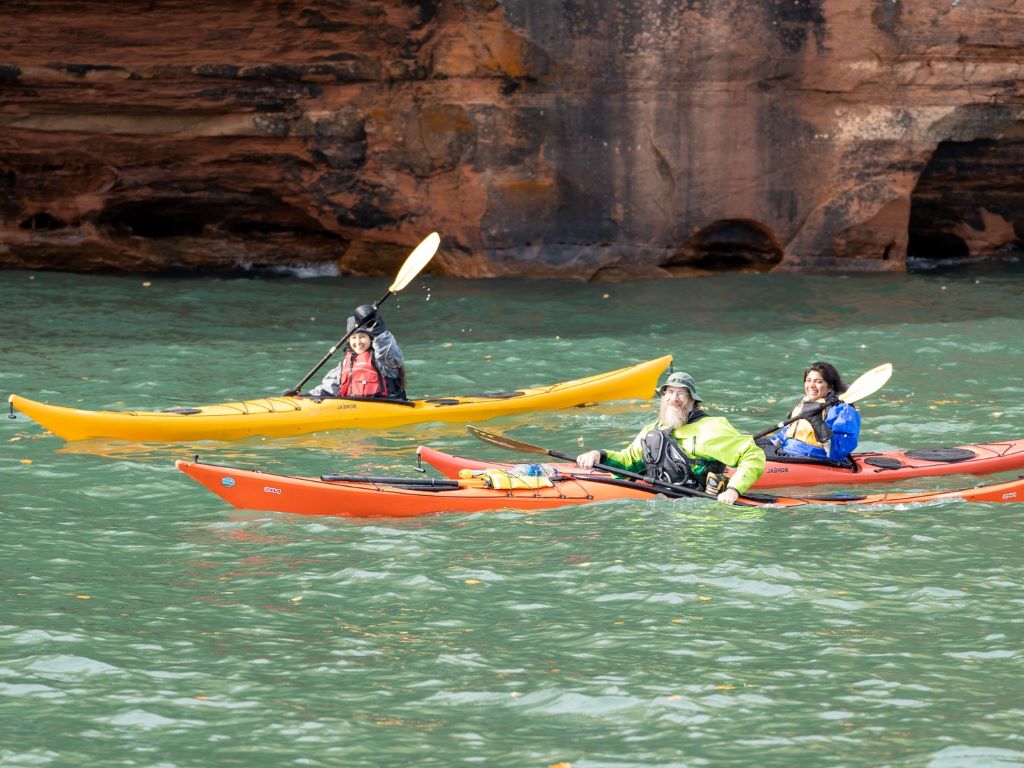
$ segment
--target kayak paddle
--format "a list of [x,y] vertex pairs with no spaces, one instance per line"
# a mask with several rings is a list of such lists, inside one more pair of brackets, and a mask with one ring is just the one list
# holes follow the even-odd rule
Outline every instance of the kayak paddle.
[[[400,269],[397,276],[385,294],[373,305],[376,310],[389,296],[400,291],[410,283],[434,256],[440,244],[440,236],[435,232],[427,236],[413,251]],[[351,335],[362,327],[358,326],[344,335],[306,375],[296,386],[284,392],[285,396],[297,395],[305,384],[348,340]]]
[[455,490],[465,488],[486,489],[491,487],[485,479],[481,478],[440,479],[425,477],[408,478],[396,477],[372,477],[353,475],[341,475],[327,474],[320,476],[320,480],[326,482],[351,483],[370,485],[390,486],[404,490],[416,492]]
[[465,487],[463,480],[425,477],[414,477],[410,478],[396,477],[379,477],[355,475],[324,474],[320,476],[320,480],[327,482],[353,482],[357,483],[440,488],[456,488]]
[[[839,401],[851,404],[875,393],[889,380],[893,372],[892,363],[885,363],[867,371],[850,384],[846,391],[838,396]],[[805,417],[799,415],[782,421],[772,427],[753,436],[755,440],[759,439],[768,435],[783,427],[793,423]]]
[[[545,455],[572,462],[576,460],[575,456],[533,445],[483,430],[471,425],[467,425],[467,429],[471,435],[485,442],[513,451]],[[683,495],[718,500],[716,495],[677,484],[664,482],[650,479],[641,474],[599,463],[594,463],[594,469],[646,482],[654,489],[666,491],[674,495]],[[744,503],[742,495],[736,503],[737,506],[751,506]]]

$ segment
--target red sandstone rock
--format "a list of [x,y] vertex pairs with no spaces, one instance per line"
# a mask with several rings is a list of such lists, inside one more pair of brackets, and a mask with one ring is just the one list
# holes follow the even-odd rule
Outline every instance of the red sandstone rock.
[[12,2],[0,5],[0,267],[152,271],[170,268],[335,264],[345,274],[388,274],[427,232],[438,229],[446,239],[430,269],[456,276],[526,275],[600,279],[699,274],[720,269],[905,269],[908,246],[923,256],[974,255],[1017,242],[1024,201],[1017,184],[1024,158],[1021,124],[1022,16],[1004,0],[872,0],[707,0],[673,4],[644,0],[594,0],[586,4],[516,0],[252,2],[166,0],[94,2]]

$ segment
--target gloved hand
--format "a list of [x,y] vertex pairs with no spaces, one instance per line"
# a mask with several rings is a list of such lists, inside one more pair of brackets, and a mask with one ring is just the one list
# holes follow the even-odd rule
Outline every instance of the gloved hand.
[[357,307],[352,314],[357,326],[370,335],[374,336],[386,330],[384,322],[377,309],[374,305],[369,304]]
[[739,499],[739,492],[734,488],[727,488],[717,495],[717,500],[721,503],[732,505]]
[[295,396],[299,394],[299,389],[295,388],[291,388],[282,392],[282,396]]

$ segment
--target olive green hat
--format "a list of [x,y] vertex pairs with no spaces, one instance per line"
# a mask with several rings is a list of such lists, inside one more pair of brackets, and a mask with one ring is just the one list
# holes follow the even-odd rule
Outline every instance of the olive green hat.
[[665,382],[656,390],[656,394],[661,397],[667,387],[677,387],[686,388],[690,392],[692,399],[696,402],[701,402],[702,399],[697,392],[694,381],[692,376],[684,372],[677,371],[669,375]]

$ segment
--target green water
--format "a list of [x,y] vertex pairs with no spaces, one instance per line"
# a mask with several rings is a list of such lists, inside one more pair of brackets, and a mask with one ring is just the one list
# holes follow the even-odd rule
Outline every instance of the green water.
[[[288,439],[168,446],[97,441],[66,445],[23,417],[1,420],[0,765],[5,766],[574,766],[1024,766],[1024,510],[1016,505],[952,504],[900,509],[818,508],[751,511],[692,501],[615,502],[527,515],[507,512],[374,522],[237,512],[174,470],[173,460],[199,453],[209,461],[316,475],[328,472],[411,473],[418,443],[485,458],[515,458],[471,439],[459,425],[424,425],[372,434],[341,432]],[[770,426],[797,395],[807,362],[830,359],[850,378],[885,361],[896,367],[890,384],[863,404],[863,448],[923,447],[1024,437],[1021,264],[907,276],[743,276],[616,285],[551,282],[418,280],[383,308],[407,355],[411,396],[462,394],[564,380],[668,353],[695,378],[710,407],[751,432]],[[5,391],[83,407],[157,408],[273,394],[295,383],[339,336],[350,308],[383,295],[388,282],[333,279],[171,279],[0,272],[6,331],[0,378]],[[495,419],[487,426],[559,450],[624,445],[651,413],[645,401]],[[918,480],[912,488],[957,487],[976,478]]]

